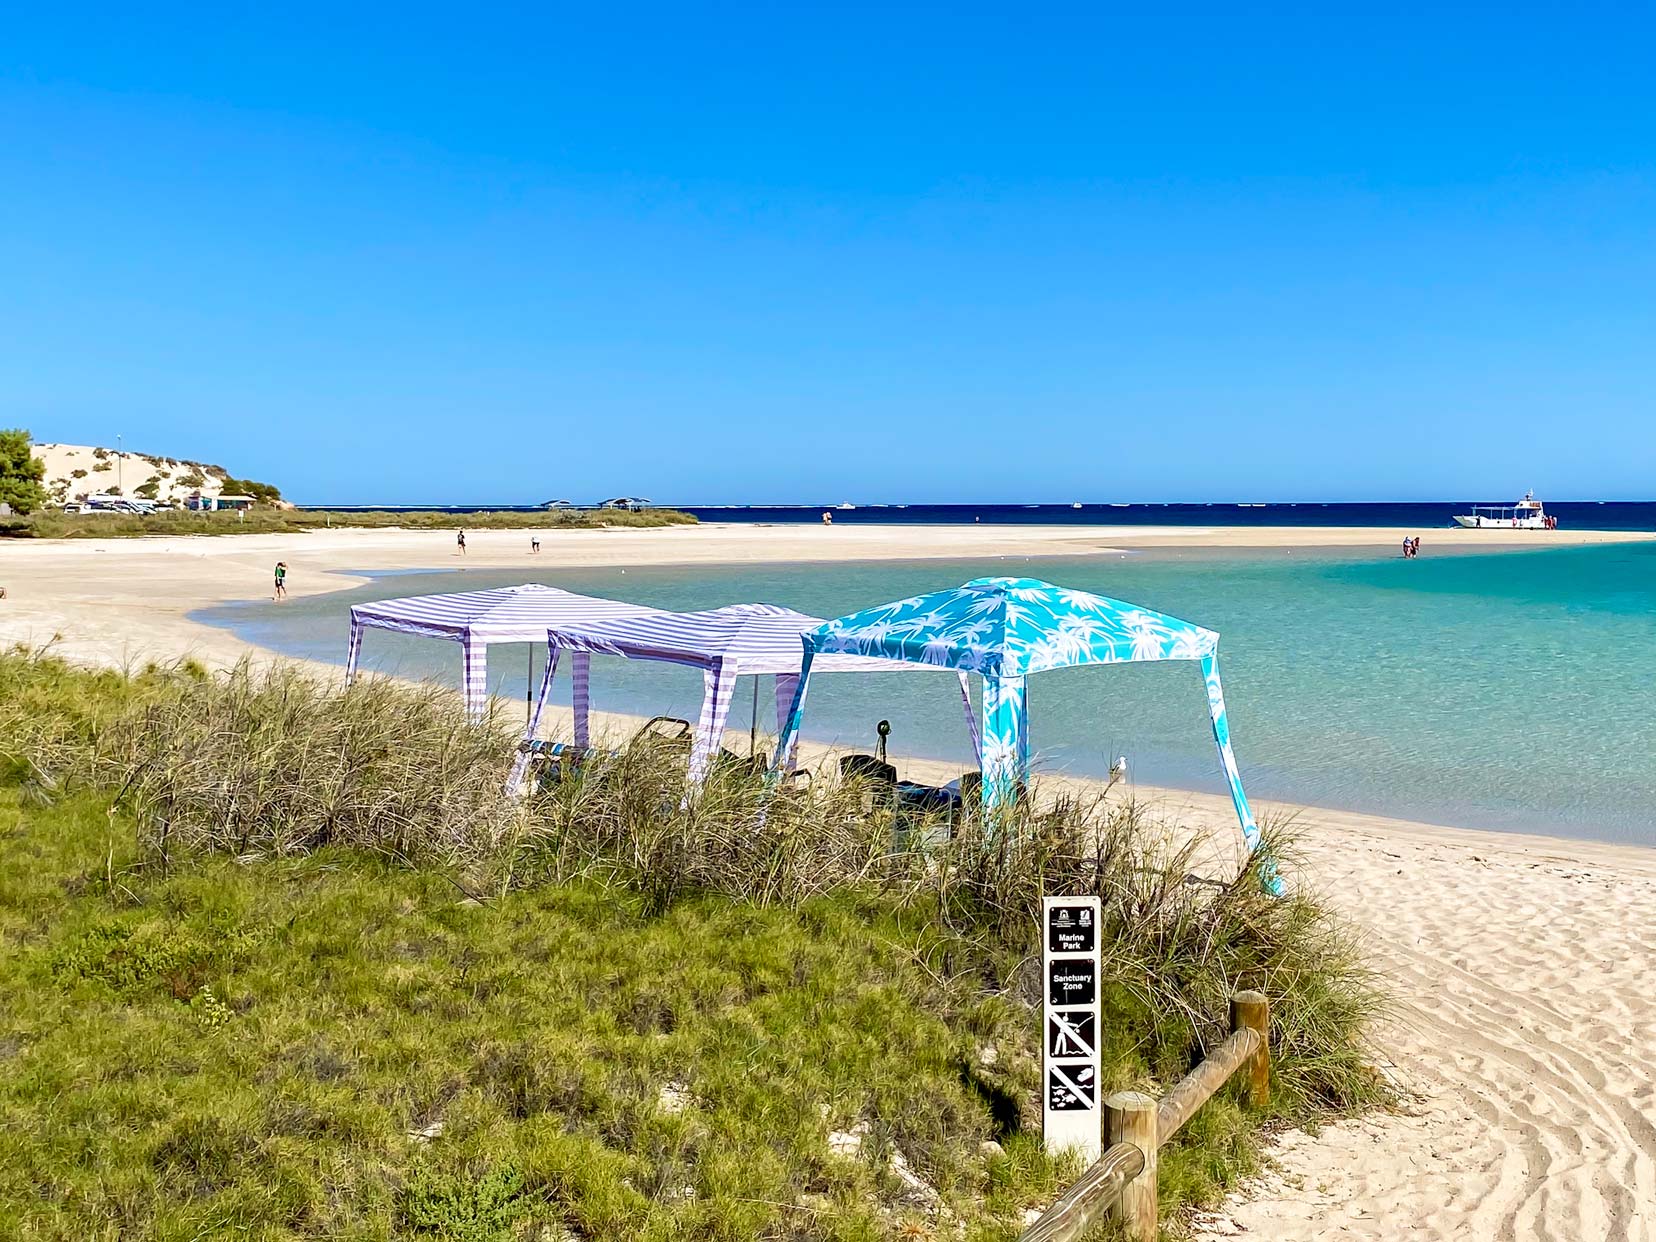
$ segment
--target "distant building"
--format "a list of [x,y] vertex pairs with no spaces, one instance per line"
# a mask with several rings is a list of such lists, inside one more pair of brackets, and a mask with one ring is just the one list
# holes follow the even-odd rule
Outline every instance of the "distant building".
[[184,502],[187,509],[194,511],[239,510],[251,509],[255,503],[255,498],[245,495],[227,495],[209,496],[196,492],[187,497]]

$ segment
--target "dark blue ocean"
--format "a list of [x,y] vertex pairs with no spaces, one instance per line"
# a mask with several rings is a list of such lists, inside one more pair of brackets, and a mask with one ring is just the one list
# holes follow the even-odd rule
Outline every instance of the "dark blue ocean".
[[[839,502],[804,505],[705,506],[664,502],[664,507],[676,508],[706,521],[779,523],[819,522],[823,511],[832,511],[835,523],[916,524],[988,524],[1182,526],[1300,526],[1437,528],[1451,526],[1453,514],[1468,512],[1472,504],[1511,504],[1513,498],[1485,498],[1477,500],[1365,503],[1328,502],[1242,504],[1228,502],[1148,504],[1093,503],[1033,504],[872,504],[841,508]],[[1546,507],[1566,529],[1656,531],[1656,501],[1548,501]],[[348,505],[306,506],[340,511],[414,509],[454,512],[530,511],[539,505],[494,505],[396,506]]]

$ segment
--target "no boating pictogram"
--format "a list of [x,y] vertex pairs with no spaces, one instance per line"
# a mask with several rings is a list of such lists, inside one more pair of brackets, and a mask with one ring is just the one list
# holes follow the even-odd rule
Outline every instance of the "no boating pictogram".
[[1081,1063],[1074,1065],[1053,1065],[1048,1068],[1047,1106],[1051,1111],[1060,1112],[1092,1111],[1096,1106],[1097,1073],[1090,1064]]

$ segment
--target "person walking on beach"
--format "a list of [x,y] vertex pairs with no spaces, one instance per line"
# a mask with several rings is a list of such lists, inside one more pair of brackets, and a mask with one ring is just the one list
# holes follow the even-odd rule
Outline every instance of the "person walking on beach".
[[1411,558],[1418,558],[1420,550],[1420,546],[1421,540],[1419,536],[1413,538],[1410,554]]
[[538,535],[532,535],[531,540],[531,550],[532,554],[537,554],[540,550],[540,543]]
[[274,592],[273,601],[278,602],[284,601],[287,596],[286,582],[287,568],[284,562],[278,561],[274,570]]
[[466,553],[466,538],[464,530],[460,530],[457,535],[457,554],[464,556]]
[[1402,542],[1402,553],[1404,558],[1409,560],[1413,555],[1413,544],[1411,538],[1406,536]]

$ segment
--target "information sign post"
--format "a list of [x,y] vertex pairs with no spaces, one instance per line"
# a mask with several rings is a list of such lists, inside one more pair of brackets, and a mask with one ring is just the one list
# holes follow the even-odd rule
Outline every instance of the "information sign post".
[[1099,900],[1095,897],[1048,897],[1043,899],[1043,1132],[1045,1149],[1054,1154],[1065,1149],[1078,1151],[1089,1165],[1102,1155],[1099,1038]]

